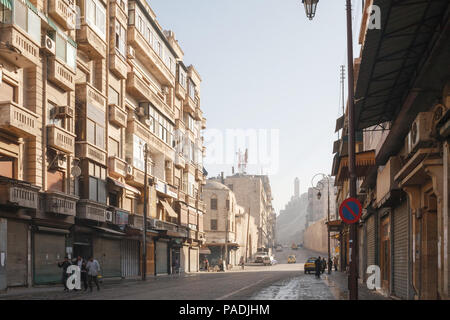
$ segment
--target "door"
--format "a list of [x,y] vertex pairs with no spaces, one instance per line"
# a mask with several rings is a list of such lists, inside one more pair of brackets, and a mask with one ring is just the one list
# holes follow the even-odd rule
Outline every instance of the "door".
[[8,287],[19,286],[26,286],[27,282],[28,262],[27,258],[28,236],[28,224],[9,219],[7,223],[7,279],[8,279],[7,283]]
[[156,271],[157,275],[162,274],[168,274],[168,244],[167,242],[157,241],[156,244]]
[[405,201],[399,206],[394,209],[393,230],[393,292],[395,296],[404,299],[408,299],[408,263],[409,265],[408,256],[408,241],[409,237],[408,222],[408,210],[407,201]]
[[121,277],[121,267],[120,244],[120,240],[105,238],[94,238],[94,243],[93,247],[94,253],[94,258],[98,260],[101,269],[100,274],[105,278],[117,277]]
[[134,277],[139,275],[140,264],[139,253],[139,241],[129,240],[122,240],[121,245],[121,265],[122,277],[125,278],[130,277]]
[[381,232],[380,237],[381,242],[380,255],[380,263],[381,273],[382,287],[385,291],[389,292],[390,270],[390,220],[389,216],[382,218],[380,225],[381,225],[380,232]]
[[62,269],[57,266],[58,262],[64,261],[65,253],[65,234],[34,233],[34,283],[38,285],[60,283],[62,278]]
[[190,266],[189,271],[192,272],[198,272],[198,266],[199,258],[198,249],[190,248]]

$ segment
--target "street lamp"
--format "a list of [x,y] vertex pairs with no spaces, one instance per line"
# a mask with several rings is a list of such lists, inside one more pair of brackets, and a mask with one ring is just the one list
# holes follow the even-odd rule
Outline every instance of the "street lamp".
[[302,0],[302,2],[304,5],[306,14],[309,19],[310,20],[312,20],[314,18],[318,2],[320,1],[318,0]]
[[[354,118],[355,114],[354,105],[354,82],[353,59],[352,21],[351,8],[351,0],[346,0],[347,39],[348,89],[348,151],[349,191],[350,197],[356,198],[356,172],[355,149],[355,127]],[[357,233],[356,224],[354,223],[350,225],[350,233],[349,248],[351,253],[350,258],[350,271],[348,279],[349,295],[349,300],[358,300],[357,263],[358,256],[357,249]],[[318,1],[319,0],[301,0],[305,7],[306,14],[310,21],[314,17]]]
[[[317,186],[315,186],[314,185],[314,178],[319,175],[322,176],[322,179],[326,179],[327,183],[327,236],[328,234],[327,238],[328,260],[328,274],[332,273],[331,272],[331,269],[329,263],[331,259],[330,248],[330,233],[329,229],[330,213],[330,176],[322,173],[317,173],[319,174],[314,175],[311,181],[312,187],[319,192],[317,194],[317,199],[320,200],[321,198],[321,194],[320,190],[324,187],[322,182],[318,182]],[[323,186],[320,189],[318,186],[319,185]]]

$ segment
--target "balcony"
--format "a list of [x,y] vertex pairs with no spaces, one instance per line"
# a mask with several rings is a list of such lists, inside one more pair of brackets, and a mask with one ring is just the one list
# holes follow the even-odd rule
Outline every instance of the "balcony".
[[184,102],[185,111],[191,113],[193,115],[195,115],[196,109],[196,105],[194,101],[187,93],[185,101]]
[[201,127],[202,129],[206,129],[206,119],[204,118],[202,118],[201,123]]
[[[112,53],[111,55],[110,53],[109,66],[110,70],[117,76],[122,79],[125,79],[127,76],[127,65],[123,58],[118,54],[114,53]],[[115,47],[111,49],[115,50]]]
[[189,229],[188,232],[188,239],[195,240],[197,239],[197,231]]
[[182,155],[178,153],[176,153],[175,158],[174,165],[179,168],[185,168],[186,162],[183,156],[184,155]]
[[183,191],[182,190],[180,187],[178,190],[178,200],[181,201],[185,202],[186,200],[186,193]]
[[67,3],[63,0],[49,0],[48,5],[48,12],[50,16],[63,27],[67,30],[73,30],[76,25],[76,11],[73,9],[76,7],[72,7]]
[[76,40],[78,45],[78,49],[84,52],[92,59],[105,59],[107,54],[107,47],[105,41],[99,36],[97,34],[88,24],[84,23],[76,31]]
[[99,148],[85,141],[77,141],[75,145],[76,145],[76,156],[80,158],[87,158],[96,162],[102,165],[106,166],[106,158],[107,154],[105,150]]
[[188,205],[194,208],[195,208],[196,204],[196,199],[188,195],[186,197],[186,201]]
[[134,186],[140,187],[144,186],[145,178],[145,173],[142,171],[134,167],[133,168],[133,174],[131,175],[127,175],[126,180],[127,183]]
[[175,129],[179,130],[183,133],[185,133],[186,128],[184,122],[182,120],[178,119],[176,119],[175,122]]
[[90,200],[84,199],[78,201],[77,206],[76,213],[77,211],[77,218],[91,220],[101,222],[105,222],[106,210],[107,206]]
[[204,212],[206,211],[206,204],[201,200],[197,200],[196,203],[196,208],[201,211]]
[[67,67],[54,56],[51,56],[48,61],[49,62],[48,69],[48,79],[56,84],[66,91],[71,91],[75,90],[75,73],[71,69]]
[[109,167],[108,165],[109,174],[114,177],[126,177],[127,175],[127,170],[128,164],[124,161],[114,156],[110,157],[109,158]]
[[37,132],[37,115],[33,112],[10,101],[8,102],[0,102],[0,129],[4,129],[20,137],[27,138],[31,137],[36,136]]
[[150,101],[152,97],[152,93],[150,89],[148,84],[147,84],[134,72],[129,72],[127,75],[126,84],[126,88],[129,93],[141,100]]
[[142,216],[134,214],[128,216],[128,225],[136,229],[143,230],[144,225],[144,221],[143,216]]
[[47,130],[48,146],[52,147],[67,153],[73,154],[75,150],[75,139],[76,135],[65,130],[55,125],[47,125]]
[[195,171],[195,179],[198,181],[202,181],[203,179],[203,173],[201,169],[196,168]]
[[205,232],[203,232],[197,231],[196,234],[196,240],[199,241],[206,242],[206,236]]
[[123,9],[117,2],[118,1],[110,1],[109,8],[110,6],[110,17],[112,18],[116,18],[123,26],[127,26],[128,19],[127,18],[127,14]]
[[110,104],[109,107],[109,121],[121,127],[125,128],[127,125],[127,113],[116,105],[114,104]]
[[7,44],[8,49],[4,49],[0,50],[0,56],[20,68],[40,65],[39,50],[39,46],[29,38],[29,36],[19,28],[13,25],[4,25],[0,27],[0,42]]
[[175,93],[178,99],[183,100],[186,98],[187,91],[186,90],[181,84],[177,81],[175,85]]
[[37,209],[39,201],[38,200],[38,192],[40,188],[23,181],[13,179],[9,179],[4,177],[0,177],[0,204],[3,205],[14,206],[22,208],[33,209]]
[[171,87],[175,87],[175,77],[169,69],[165,65],[161,59],[149,44],[134,26],[128,26],[127,37],[128,44],[133,46],[136,52],[136,56],[140,57],[145,61],[146,65],[159,81],[163,84]]
[[99,107],[102,111],[106,112],[106,97],[98,90],[89,83],[85,82],[85,83],[76,84],[76,99],[77,103],[82,103],[86,104],[89,103]]
[[46,212],[58,214],[68,216],[76,216],[76,204],[79,197],[72,196],[64,193],[49,191],[45,193],[45,210]]

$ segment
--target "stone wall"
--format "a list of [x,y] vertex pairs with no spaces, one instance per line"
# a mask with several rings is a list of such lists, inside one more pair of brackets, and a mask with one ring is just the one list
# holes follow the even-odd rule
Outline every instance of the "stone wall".
[[314,223],[307,228],[304,233],[304,239],[303,244],[305,248],[318,252],[326,254],[328,250],[327,243],[327,236],[326,219],[324,218]]

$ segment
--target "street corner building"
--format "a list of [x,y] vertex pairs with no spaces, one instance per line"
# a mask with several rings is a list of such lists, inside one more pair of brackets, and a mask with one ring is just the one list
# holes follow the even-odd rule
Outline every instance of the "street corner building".
[[[157,21],[155,14],[145,1],[101,0],[0,0],[0,291],[10,287],[60,283],[62,270],[56,265],[67,256],[88,258],[93,255],[100,263],[103,278],[131,278],[141,276],[142,268],[143,231],[147,233],[147,275],[171,274],[175,265],[180,272],[197,272],[199,268],[199,247],[204,243],[203,220],[205,206],[201,198],[206,172],[203,167],[204,152],[202,131],[207,125],[200,106],[201,77],[195,68],[184,64],[182,50],[172,31],[163,30]],[[148,225],[144,226],[144,206],[149,214]],[[149,182],[145,184],[145,171]]]
[[242,257],[245,262],[253,262],[257,252],[264,251],[270,253],[275,246],[276,215],[272,206],[272,198],[269,179],[265,176],[238,174],[226,177],[222,175],[216,178],[208,178],[204,187],[203,196],[206,206],[206,212],[204,222],[204,228],[206,235],[205,254],[200,256],[202,261],[207,258],[211,268],[217,267],[221,259],[229,269],[240,264]]
[[[402,299],[450,299],[450,281],[449,212],[450,122],[450,44],[449,1],[416,2],[366,1],[366,10],[372,4],[380,7],[382,25],[380,29],[368,28],[369,18],[367,11],[363,16],[359,38],[360,56],[354,60],[355,80],[355,106],[357,195],[363,206],[363,214],[357,227],[358,275],[361,283],[367,280],[367,267],[374,265],[381,267],[381,286],[378,290],[384,295]],[[336,122],[336,131],[342,130],[341,138],[334,144],[333,172],[338,190],[336,208],[349,196],[348,139],[348,111]],[[349,242],[348,226],[340,220],[330,222],[329,227],[339,241],[341,265],[344,271],[349,262]]]

